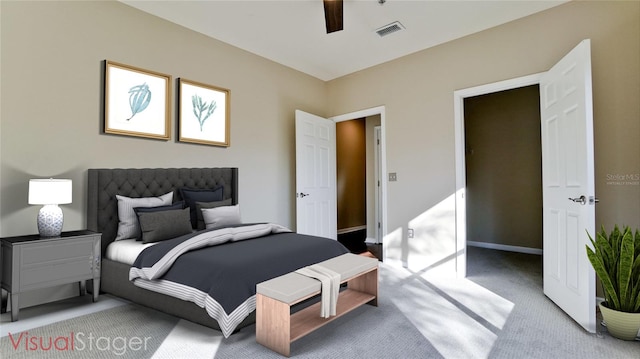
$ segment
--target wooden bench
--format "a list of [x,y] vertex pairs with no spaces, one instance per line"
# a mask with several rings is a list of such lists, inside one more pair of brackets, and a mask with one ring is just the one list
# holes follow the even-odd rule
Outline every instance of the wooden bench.
[[360,306],[366,304],[377,306],[378,286],[378,260],[349,253],[321,262],[321,265],[341,275],[341,283],[347,283],[347,288],[340,292],[337,303],[336,315],[325,319],[320,316],[320,303],[316,303],[295,313],[291,314],[291,306],[321,294],[321,285],[319,281],[294,272],[257,284],[256,309],[256,338],[257,342],[285,356],[289,357],[291,343],[309,333]]

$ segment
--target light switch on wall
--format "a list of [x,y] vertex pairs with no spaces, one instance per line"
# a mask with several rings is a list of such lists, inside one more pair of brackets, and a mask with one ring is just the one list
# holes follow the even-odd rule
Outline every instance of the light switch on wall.
[[397,173],[393,172],[394,173],[389,173],[389,181],[397,181]]

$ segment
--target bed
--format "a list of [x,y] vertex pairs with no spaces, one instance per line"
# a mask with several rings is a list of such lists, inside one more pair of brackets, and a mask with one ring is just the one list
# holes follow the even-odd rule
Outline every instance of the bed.
[[[225,336],[255,322],[255,285],[252,281],[273,277],[348,252],[346,248],[334,240],[296,234],[274,224],[243,224],[237,228],[233,226],[223,226],[201,230],[201,223],[190,233],[165,241],[147,244],[152,248],[144,249],[141,242],[129,241],[130,246],[138,248],[135,255],[123,256],[114,253],[112,243],[116,242],[119,249],[126,241],[115,241],[116,237],[120,237],[117,196],[135,199],[140,198],[159,197],[173,192],[172,205],[183,199],[181,189],[204,190],[221,189],[221,201],[230,205],[223,208],[230,208],[238,204],[238,168],[149,168],[145,169],[88,169],[88,193],[87,226],[90,230],[102,233],[102,244],[101,291],[129,300],[196,323],[222,331]],[[268,226],[271,234],[235,241],[228,241],[213,247],[206,247],[183,254],[193,256],[181,261],[191,265],[181,271],[207,272],[191,269],[195,260],[203,261],[204,252],[225,257],[233,256],[234,265],[238,264],[238,270],[225,269],[223,278],[231,283],[241,283],[246,287],[253,286],[251,294],[245,289],[247,299],[242,303],[247,312],[235,311],[242,314],[234,316],[231,328],[227,322],[222,323],[211,316],[211,307],[201,301],[179,299],[153,286],[163,281],[170,283],[172,273],[162,274],[162,278],[135,279],[136,285],[129,279],[133,272],[131,262],[135,256],[141,266],[143,261],[136,254],[156,251],[172,242],[188,243],[200,238],[215,238],[232,233],[247,232],[244,228],[262,230]],[[220,285],[226,286],[230,292],[237,286],[220,281],[212,291],[221,291]],[[214,265],[207,262],[206,266],[199,263],[197,268],[217,270]],[[244,278],[246,273],[259,273],[260,279]],[[224,302],[216,297],[213,304]],[[211,263],[223,262],[220,257]],[[208,304],[213,298],[207,297]],[[151,286],[146,289],[145,282]]]

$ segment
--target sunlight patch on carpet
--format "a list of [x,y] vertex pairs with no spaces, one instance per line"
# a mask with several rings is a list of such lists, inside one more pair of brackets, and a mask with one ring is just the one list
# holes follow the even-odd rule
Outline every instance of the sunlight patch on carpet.
[[421,277],[431,285],[437,287],[441,295],[472,316],[475,316],[489,325],[501,330],[506,323],[508,318],[514,307],[512,302],[477,284],[469,280],[462,278],[458,279],[438,278],[424,273]]
[[181,319],[161,345],[152,356],[153,359],[194,358],[213,358],[217,351],[223,338],[221,332]]
[[399,288],[388,292],[393,302],[441,355],[446,358],[476,357],[480,358],[489,356],[491,349],[498,337],[492,330],[470,316],[449,300],[441,296],[439,292],[428,286],[418,277],[407,277],[403,269],[391,269],[396,275],[406,278],[394,284]]

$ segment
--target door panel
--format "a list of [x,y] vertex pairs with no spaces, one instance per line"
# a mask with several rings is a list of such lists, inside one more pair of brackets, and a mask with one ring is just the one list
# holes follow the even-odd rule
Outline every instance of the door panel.
[[595,211],[593,203],[577,203],[570,199],[594,196],[593,122],[592,107],[590,41],[585,39],[542,77],[540,82],[543,174],[543,254],[544,293],[578,323],[590,332],[595,332],[595,275],[586,255],[585,246],[589,242],[587,232],[594,233],[595,225]]
[[545,230],[544,235],[549,238],[548,244],[549,248],[545,247],[544,256],[544,260],[546,261],[545,274],[557,280],[560,280],[560,262],[558,256],[559,253],[563,252],[562,248],[563,242],[557,239],[561,237],[560,230],[560,211],[556,209],[550,208],[548,211],[545,223]]
[[296,229],[298,233],[320,236],[337,239],[336,175],[336,163],[335,122],[297,110],[296,115]]
[[561,135],[559,134],[558,123],[558,116],[553,116],[547,120],[546,131],[546,135],[547,159],[546,157],[547,163],[544,164],[547,170],[547,187],[559,187],[560,170],[559,149],[558,151]]

